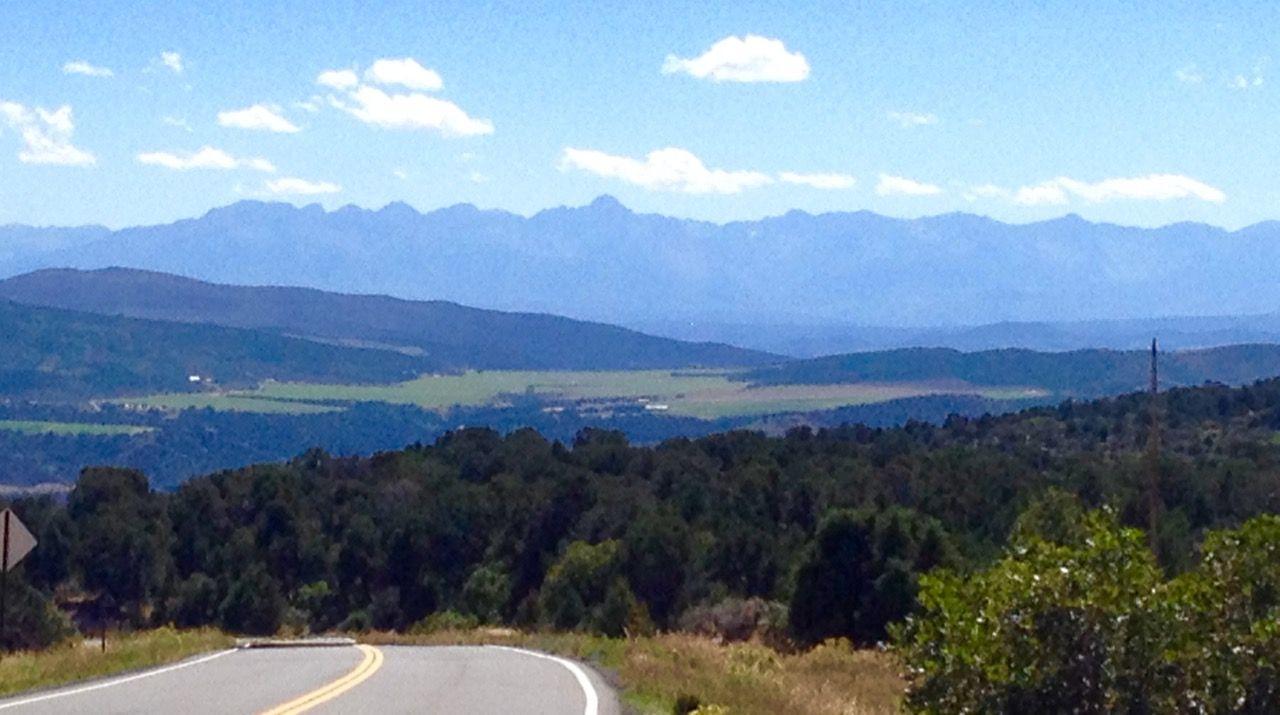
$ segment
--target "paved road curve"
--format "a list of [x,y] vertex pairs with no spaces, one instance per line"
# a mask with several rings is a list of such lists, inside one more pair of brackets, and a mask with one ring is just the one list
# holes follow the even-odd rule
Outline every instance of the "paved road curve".
[[357,647],[252,649],[223,651],[132,675],[0,700],[0,715],[23,713],[253,713],[265,715],[294,715],[298,713],[406,713],[546,715],[619,715],[621,711],[614,692],[590,669],[570,661],[530,651],[492,647]]

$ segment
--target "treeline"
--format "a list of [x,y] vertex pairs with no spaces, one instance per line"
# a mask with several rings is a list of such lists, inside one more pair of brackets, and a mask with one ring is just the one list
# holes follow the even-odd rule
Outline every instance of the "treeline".
[[[129,624],[217,625],[239,632],[428,627],[451,621],[594,630],[610,634],[685,627],[733,637],[753,634],[802,645],[835,636],[875,644],[914,609],[921,575],[942,566],[964,574],[996,562],[1025,509],[1060,491],[1089,508],[1109,507],[1120,524],[1148,524],[1148,473],[1142,458],[1148,427],[1148,397],[1134,395],[1088,403],[1069,403],[1003,417],[951,418],[941,425],[913,423],[897,428],[794,429],[782,438],[737,431],[637,448],[619,432],[589,429],[564,444],[528,430],[461,429],[433,442],[363,458],[336,458],[316,449],[286,463],[263,464],[192,479],[173,492],[154,491],[135,470],[86,469],[63,505],[49,498],[22,500],[14,506],[42,542],[19,570],[29,607],[56,597],[83,618],[98,612]],[[1280,422],[1280,380],[1237,389],[1213,386],[1172,391],[1163,397],[1163,437],[1156,559],[1163,573],[1194,570],[1205,531],[1236,527],[1255,515],[1280,512],[1280,448],[1272,439]],[[48,611],[26,615],[54,637],[60,627]],[[7,646],[26,645],[33,629],[10,629]]]
[[144,471],[156,488],[172,489],[191,477],[258,462],[286,460],[314,446],[336,455],[363,454],[398,448],[415,441],[431,441],[460,425],[485,425],[504,433],[530,426],[551,440],[570,441],[586,426],[624,432],[632,443],[651,444],[678,436],[693,437],[747,427],[781,431],[797,423],[824,424],[861,423],[888,427],[911,419],[941,422],[950,414],[977,415],[1009,411],[1026,406],[1025,402],[988,400],[969,395],[932,395],[807,414],[708,420],[655,414],[638,407],[616,408],[606,417],[570,406],[563,412],[544,413],[545,402],[535,396],[513,395],[505,397],[506,407],[459,407],[443,413],[414,406],[379,403],[334,403],[335,411],[315,414],[279,414],[187,409],[175,414],[160,410],[134,411],[107,402],[94,410],[70,405],[20,403],[0,404],[0,420],[27,420],[143,426],[151,431],[131,436],[28,434],[0,429],[0,485],[30,485],[46,482],[71,484],[85,465],[115,465]]

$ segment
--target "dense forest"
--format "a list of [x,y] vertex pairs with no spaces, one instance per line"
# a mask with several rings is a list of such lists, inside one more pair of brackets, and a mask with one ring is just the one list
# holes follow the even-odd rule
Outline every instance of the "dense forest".
[[[587,428],[566,444],[525,428],[505,435],[486,427],[450,431],[434,442],[366,457],[339,458],[315,449],[285,463],[263,464],[194,478],[172,492],[155,491],[138,471],[104,467],[85,469],[64,503],[49,497],[21,499],[12,505],[40,539],[40,546],[18,570],[20,589],[11,616],[26,626],[9,630],[6,646],[31,646],[56,637],[69,626],[47,604],[57,600],[82,623],[217,625],[240,632],[429,628],[442,623],[494,623],[597,631],[612,635],[679,628],[737,637],[756,635],[792,648],[839,636],[868,645],[888,639],[916,606],[924,573],[976,574],[1029,552],[1004,550],[1041,515],[1033,534],[1054,533],[1089,520],[1054,516],[1102,508],[1118,528],[1156,524],[1148,577],[1161,580],[1200,569],[1200,544],[1209,531],[1236,528],[1253,517],[1280,512],[1280,379],[1241,388],[1210,386],[1172,390],[1160,397],[1163,451],[1153,517],[1146,452],[1151,404],[1144,394],[1033,409],[1003,417],[950,418],[940,425],[912,422],[900,427],[797,428],[778,438],[741,430],[636,447],[619,432]],[[925,577],[926,594],[951,593],[938,584]],[[1261,563],[1280,567],[1274,543]]]

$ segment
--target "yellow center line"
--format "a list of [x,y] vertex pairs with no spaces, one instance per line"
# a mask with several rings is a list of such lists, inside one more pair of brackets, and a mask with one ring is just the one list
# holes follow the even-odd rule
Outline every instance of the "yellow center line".
[[262,713],[261,715],[294,715],[305,712],[323,703],[328,702],[360,684],[379,670],[383,662],[383,653],[375,647],[361,644],[356,647],[364,653],[364,658],[356,668],[346,675],[324,686]]

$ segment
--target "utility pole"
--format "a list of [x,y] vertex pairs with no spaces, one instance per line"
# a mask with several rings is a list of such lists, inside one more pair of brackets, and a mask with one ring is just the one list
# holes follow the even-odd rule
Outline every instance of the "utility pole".
[[1158,342],[1153,338],[1151,348],[1150,380],[1149,391],[1149,409],[1150,427],[1147,446],[1148,496],[1148,528],[1149,542],[1153,552],[1157,552],[1158,537],[1157,530],[1161,503],[1160,488],[1161,427],[1159,403],[1158,360]]

